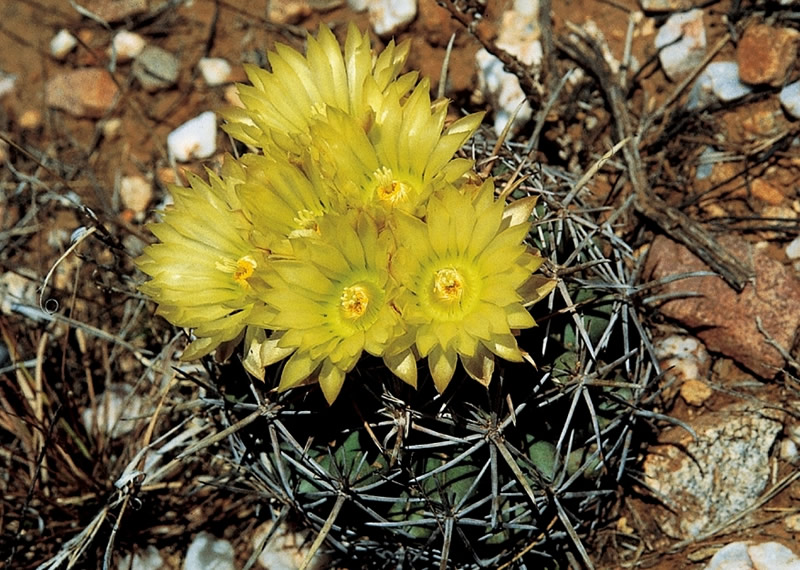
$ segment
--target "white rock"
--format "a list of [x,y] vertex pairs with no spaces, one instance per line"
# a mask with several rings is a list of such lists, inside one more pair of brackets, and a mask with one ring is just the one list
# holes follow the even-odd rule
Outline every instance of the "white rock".
[[14,313],[16,305],[38,306],[37,293],[38,286],[35,279],[29,278],[19,273],[19,271],[12,272],[8,271],[0,276],[0,312],[9,315]]
[[7,73],[0,71],[0,98],[7,94],[11,93],[14,89],[16,85],[17,77],[15,74]]
[[355,12],[362,12],[367,10],[369,4],[369,0],[348,0],[347,5]]
[[706,68],[697,78],[688,99],[687,108],[693,110],[708,104],[716,99],[725,102],[729,102],[744,96],[752,92],[752,88],[740,81],[737,63],[730,61],[710,63]]
[[670,79],[674,80],[696,68],[702,61],[706,52],[706,37],[703,19],[703,10],[697,9],[682,13],[673,14],[660,29],[655,39],[655,47],[660,50],[659,57],[664,72]]
[[779,99],[787,113],[796,119],[800,119],[800,81],[797,81],[782,88],[779,95]]
[[122,178],[120,182],[120,198],[124,207],[134,211],[137,214],[143,213],[147,208],[152,198],[152,187],[151,183],[141,176],[128,176]]
[[206,84],[210,86],[217,86],[228,82],[232,71],[232,67],[227,60],[220,58],[201,58],[198,63],[198,68]]
[[749,546],[747,550],[755,570],[800,570],[800,559],[788,547],[776,542],[770,542]]
[[796,461],[798,457],[798,451],[797,444],[789,438],[781,440],[780,446],[780,452],[779,454],[781,459],[792,463]]
[[791,242],[786,246],[785,251],[787,258],[793,261],[800,259],[800,237],[797,237]]
[[396,33],[401,30],[415,19],[417,12],[417,4],[416,0],[374,0],[367,3],[370,24],[377,35],[382,36],[388,36]]
[[167,138],[168,153],[177,160],[183,162],[195,159],[209,158],[216,150],[217,124],[215,112],[207,111],[181,125],[170,133]]
[[794,533],[800,532],[800,514],[794,514],[787,516],[784,520],[784,528],[788,531]]
[[162,570],[165,566],[164,561],[159,552],[154,546],[150,545],[142,552],[137,552],[131,557],[130,552],[120,558],[117,568],[120,570]]
[[[516,76],[504,70],[502,62],[483,48],[476,53],[476,62],[479,69],[479,86],[494,107],[494,128],[497,135],[501,134],[521,102],[525,101],[517,114],[510,131],[512,135],[532,118],[532,110]],[[502,18],[501,28],[496,42],[497,46],[512,54],[523,63],[535,69],[541,65],[543,56],[538,23],[538,0],[515,0],[514,9],[505,11]]]
[[64,58],[74,49],[78,42],[76,38],[66,29],[62,29],[50,40],[50,52],[55,58],[60,60]]
[[190,545],[185,559],[183,565],[183,570],[235,570],[235,555],[233,547],[229,541],[222,539],[217,539],[209,533],[205,532],[200,532],[195,538]]
[[752,570],[752,566],[750,558],[747,551],[747,544],[743,542],[735,542],[725,546],[718,551],[716,553],[705,570]]
[[96,429],[113,438],[118,438],[131,432],[142,420],[141,416],[147,415],[148,407],[143,398],[134,392],[133,388],[127,384],[118,383],[110,385],[97,399],[96,409],[88,408],[83,411],[81,419],[88,433]]
[[125,30],[121,30],[116,34],[112,40],[112,44],[108,51],[109,55],[114,51],[118,62],[125,62],[135,58],[143,51],[146,45],[146,40],[138,34]]

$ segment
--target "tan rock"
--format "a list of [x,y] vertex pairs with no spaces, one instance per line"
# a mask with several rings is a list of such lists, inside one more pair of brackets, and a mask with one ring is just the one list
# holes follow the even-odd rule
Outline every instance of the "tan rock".
[[704,382],[699,380],[688,380],[680,386],[680,394],[687,404],[694,406],[701,406],[705,401],[709,399],[713,393],[712,388]]
[[757,24],[746,28],[737,48],[737,59],[739,66],[739,73],[741,81],[752,84],[766,84],[776,87],[781,86],[797,57],[797,46],[800,35],[797,31],[789,28],[776,28],[762,24]]
[[753,197],[772,205],[777,205],[782,203],[785,198],[784,194],[776,187],[761,179],[754,179],[751,184],[751,190]]
[[106,22],[111,23],[117,22],[145,13],[148,9],[148,0],[84,0],[81,4],[86,10],[102,19]]
[[[784,366],[784,359],[757,328],[757,318],[761,321],[763,328],[772,339],[788,351],[793,346],[800,317],[800,280],[791,269],[759,251],[743,240],[728,236],[720,244],[755,268],[755,279],[738,294],[720,278],[713,276],[678,279],[664,285],[660,291],[673,295],[684,293],[685,297],[673,298],[658,307],[664,315],[681,323],[696,334],[712,352],[720,352],[764,378],[772,378]],[[665,237],[659,236],[654,241],[649,251],[645,274],[655,280],[695,271],[710,271],[709,267],[687,249]]]
[[63,110],[77,117],[100,118],[110,110],[115,101],[119,90],[111,75],[105,69],[97,68],[82,68],[63,73],[55,76],[48,81],[45,87],[45,102],[49,107]]

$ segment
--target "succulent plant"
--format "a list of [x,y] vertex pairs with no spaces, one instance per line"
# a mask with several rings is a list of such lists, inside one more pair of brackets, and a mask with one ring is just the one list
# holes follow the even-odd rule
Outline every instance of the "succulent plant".
[[[476,130],[482,115],[469,115],[445,128],[446,102],[430,100],[428,82],[399,73],[407,53],[407,43],[373,54],[367,38],[351,26],[342,53],[331,32],[322,28],[304,56],[284,46],[269,56],[273,71],[247,70],[253,86],[240,88],[245,109],[228,111],[228,133],[262,152],[228,160],[221,176],[190,183],[208,201],[196,210],[175,188],[176,203],[152,229],[162,242],[147,248],[138,266],[152,278],[141,289],[159,303],[159,312],[175,325],[192,329],[195,339],[183,355],[192,359],[243,341],[243,368],[276,390],[255,392],[260,418],[229,437],[237,472],[282,517],[294,516],[319,532],[311,553],[322,546],[352,567],[491,568],[517,563],[556,566],[585,553],[583,542],[625,468],[638,403],[644,396],[652,367],[641,347],[647,343],[631,304],[632,252],[577,197],[567,195],[569,186],[546,174],[526,180],[510,202],[455,153]],[[225,404],[232,423],[255,404]],[[479,140],[472,151],[479,156],[491,154],[487,141]],[[551,276],[536,273],[547,257]],[[320,384],[324,400],[303,384]],[[190,292],[195,285],[208,289],[195,297]]]

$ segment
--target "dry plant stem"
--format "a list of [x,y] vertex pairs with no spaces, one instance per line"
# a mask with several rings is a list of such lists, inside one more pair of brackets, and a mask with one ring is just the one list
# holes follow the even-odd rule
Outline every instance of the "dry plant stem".
[[331,529],[339,513],[347,498],[346,494],[340,493],[323,527],[306,554],[298,570],[306,570],[312,562],[315,555],[321,546]]
[[576,29],[573,34],[580,40],[570,38],[558,40],[557,45],[562,52],[589,71],[597,78],[614,117],[615,135],[619,141],[631,137],[623,151],[635,197],[634,206],[638,212],[655,223],[669,236],[680,242],[723,277],[730,286],[741,292],[753,275],[753,270],[717,243],[714,237],[699,224],[677,209],[668,205],[652,191],[647,181],[639,151],[639,145],[643,133],[635,133],[620,87],[610,69],[594,39]]

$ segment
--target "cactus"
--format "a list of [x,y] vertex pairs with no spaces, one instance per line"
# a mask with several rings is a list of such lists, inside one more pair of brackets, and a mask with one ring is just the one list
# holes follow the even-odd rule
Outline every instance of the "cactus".
[[[633,254],[604,221],[549,172],[528,178],[505,204],[508,193],[470,171],[472,162],[453,154],[477,128],[481,115],[470,115],[445,128],[446,102],[430,101],[427,81],[416,83],[416,74],[399,75],[408,44],[371,54],[367,38],[351,28],[342,55],[331,32],[322,27],[317,41],[310,38],[307,59],[284,46],[271,56],[272,73],[248,69],[253,86],[240,88],[246,109],[228,112],[228,133],[264,152],[235,161],[209,183],[191,181],[210,198],[199,212],[180,201],[153,230],[163,242],[149,247],[137,264],[152,278],[142,289],[160,303],[159,312],[178,326],[194,327],[195,339],[184,356],[226,353],[244,339],[243,368],[276,389],[265,393],[256,386],[261,417],[228,437],[239,476],[285,517],[293,515],[318,533],[307,560],[323,545],[335,563],[373,567],[491,568],[517,563],[556,567],[578,557],[591,564],[583,544],[625,470],[637,413],[653,368],[632,302]],[[233,424],[254,411],[252,402],[225,404]],[[212,237],[198,229],[209,216],[226,228]],[[489,142],[479,138],[472,149],[475,156],[491,156]],[[203,295],[184,295],[197,284],[208,286]],[[546,259],[550,276],[532,275]],[[522,160],[511,153],[503,158],[515,166]],[[427,357],[429,372],[417,365]]]

